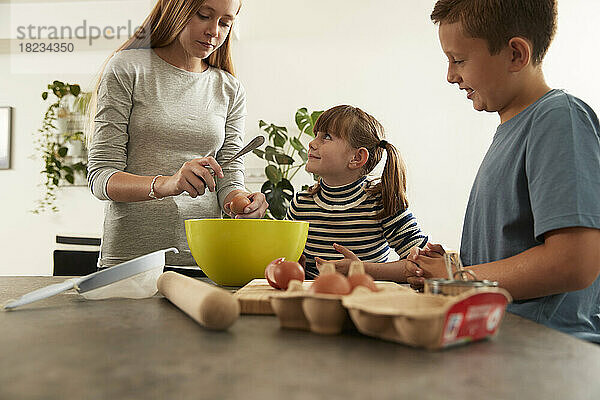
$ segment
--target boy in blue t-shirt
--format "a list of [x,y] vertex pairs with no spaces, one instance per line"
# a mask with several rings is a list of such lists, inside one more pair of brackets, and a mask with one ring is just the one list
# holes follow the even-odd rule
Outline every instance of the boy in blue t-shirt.
[[[442,48],[449,60],[447,81],[457,84],[478,111],[498,112],[501,122],[475,179],[467,207],[461,243],[461,259],[482,279],[494,280],[509,291],[515,300],[508,311],[590,341],[600,342],[600,177],[600,126],[595,112],[581,100],[561,90],[551,90],[545,82],[541,64],[555,32],[556,22],[556,0],[438,0],[430,18],[439,25],[439,36]],[[422,286],[424,277],[446,277],[441,246],[428,244],[424,250],[413,250],[409,258],[421,267],[425,273],[407,279],[414,286]]]

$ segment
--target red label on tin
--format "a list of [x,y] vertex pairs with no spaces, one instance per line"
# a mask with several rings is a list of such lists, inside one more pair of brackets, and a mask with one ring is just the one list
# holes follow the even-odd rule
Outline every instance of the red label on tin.
[[499,293],[477,293],[453,305],[447,312],[441,342],[442,347],[464,342],[480,340],[494,334],[497,330],[499,326],[508,302],[506,297]]

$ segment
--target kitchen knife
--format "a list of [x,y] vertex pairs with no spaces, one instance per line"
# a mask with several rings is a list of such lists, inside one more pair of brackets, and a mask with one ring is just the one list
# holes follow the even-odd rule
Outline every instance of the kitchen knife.
[[170,248],[150,253],[145,255],[97,272],[81,277],[69,279],[63,282],[45,287],[26,294],[20,298],[4,305],[4,309],[8,310],[40,300],[44,299],[74,288],[80,293],[84,293],[98,288],[106,286],[149,270],[160,267],[165,265],[165,253],[170,252],[180,252],[175,248]]

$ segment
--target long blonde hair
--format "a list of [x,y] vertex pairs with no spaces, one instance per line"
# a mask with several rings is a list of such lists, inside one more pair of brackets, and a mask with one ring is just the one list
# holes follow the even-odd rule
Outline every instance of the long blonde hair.
[[[104,71],[109,60],[117,53],[122,50],[158,48],[170,45],[180,34],[202,6],[205,0],[158,0],[151,12],[134,34],[105,60],[97,77],[86,112],[86,121],[85,132],[88,148],[92,143],[95,127],[94,120],[97,109],[98,90]],[[231,54],[230,38],[232,34],[228,34],[222,45],[205,60],[209,65],[223,70],[233,75],[235,71]]]
[[[387,157],[380,182],[366,190],[373,194],[381,193],[383,209],[375,218],[384,219],[408,208],[408,201],[406,193],[406,167],[397,149],[390,143],[384,140],[385,135],[383,126],[372,116],[359,108],[347,105],[340,105],[329,109],[319,116],[313,129],[314,132],[324,132],[340,137],[348,142],[352,148],[358,149],[362,147],[366,148],[369,154],[367,162],[363,167],[363,174],[367,175],[374,169],[381,160],[385,150]],[[309,189],[309,194],[315,194],[321,189],[318,183]]]

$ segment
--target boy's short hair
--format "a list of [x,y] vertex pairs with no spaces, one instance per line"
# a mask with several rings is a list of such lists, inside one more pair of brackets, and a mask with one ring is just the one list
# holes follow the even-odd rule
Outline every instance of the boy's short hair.
[[489,50],[492,55],[497,54],[506,46],[512,37],[522,37],[532,42],[532,62],[535,66],[541,63],[548,49],[556,31],[557,9],[556,0],[438,0],[430,17],[435,24],[460,22],[466,35],[475,38],[487,40]]

